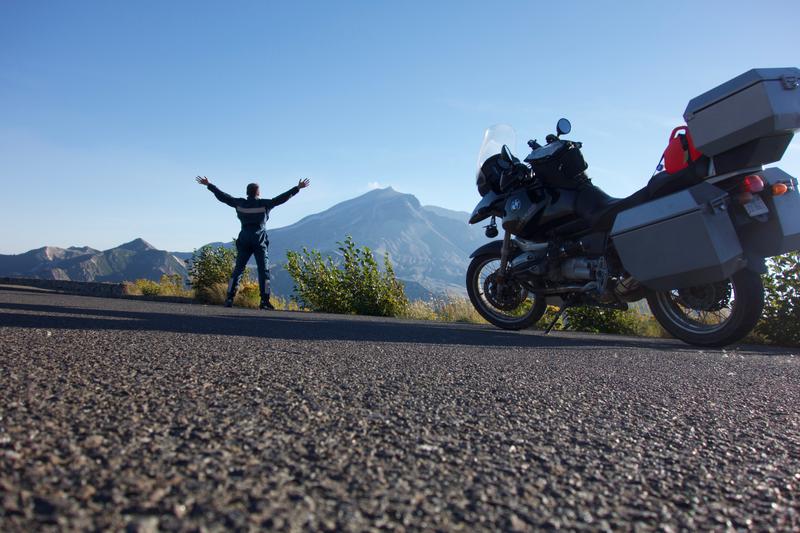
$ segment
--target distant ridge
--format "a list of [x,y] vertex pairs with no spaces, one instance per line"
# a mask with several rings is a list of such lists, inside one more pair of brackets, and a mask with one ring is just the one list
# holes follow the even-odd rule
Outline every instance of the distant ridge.
[[164,274],[177,274],[185,278],[187,271],[184,262],[169,252],[158,250],[142,239],[135,240],[105,251],[100,251],[87,247],[72,247],[64,249],[55,247],[44,247],[16,255],[0,255],[0,276],[79,281],[117,282],[142,278],[157,280]]

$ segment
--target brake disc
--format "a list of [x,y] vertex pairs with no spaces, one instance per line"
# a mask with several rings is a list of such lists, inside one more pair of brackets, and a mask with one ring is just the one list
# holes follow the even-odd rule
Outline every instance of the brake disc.
[[488,275],[484,282],[484,294],[491,305],[496,308],[505,311],[512,311],[519,307],[527,298],[528,292],[524,287],[514,280],[508,280],[503,284],[502,289],[498,286],[496,272]]
[[731,284],[727,281],[724,281],[716,283],[681,289],[678,290],[679,300],[682,304],[691,309],[699,311],[709,311],[713,312],[718,311],[729,306],[732,292]]

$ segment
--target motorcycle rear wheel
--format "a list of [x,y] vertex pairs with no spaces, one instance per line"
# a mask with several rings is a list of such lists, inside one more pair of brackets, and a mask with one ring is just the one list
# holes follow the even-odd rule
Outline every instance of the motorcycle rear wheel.
[[543,315],[546,309],[546,302],[543,297],[529,292],[522,286],[513,284],[505,288],[501,299],[495,294],[490,294],[495,285],[493,279],[500,264],[500,254],[486,254],[474,258],[468,267],[466,279],[467,290],[471,303],[481,316],[492,324],[500,328],[510,330],[518,330],[530,327],[536,323]]
[[722,282],[677,290],[665,291],[651,291],[647,297],[648,305],[655,318],[666,331],[675,337],[689,344],[706,347],[722,347],[740,340],[754,328],[761,315],[764,304],[763,284],[760,277],[757,273],[744,269]]

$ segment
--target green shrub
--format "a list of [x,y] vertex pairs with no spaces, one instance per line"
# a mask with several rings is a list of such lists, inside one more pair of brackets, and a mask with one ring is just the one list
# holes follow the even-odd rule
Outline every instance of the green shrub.
[[200,291],[211,288],[218,284],[227,284],[234,269],[236,254],[235,250],[227,248],[221,245],[215,247],[208,245],[193,252],[188,268],[190,283],[195,290]]
[[763,278],[765,297],[765,305],[762,318],[755,328],[755,336],[762,337],[767,343],[789,346],[800,346],[800,252],[792,252],[781,256],[773,257],[768,260],[768,272]]
[[[235,266],[236,254],[235,249],[227,248],[221,245],[215,247],[208,245],[194,251],[189,263],[189,279],[194,290],[196,299],[206,304],[222,304],[227,296],[227,288]],[[248,288],[240,298],[240,294],[245,287],[249,287],[250,279],[250,271],[247,267],[241,281],[235,302],[239,305],[239,303],[251,297]],[[256,294],[258,297],[258,290],[256,286]]]
[[288,251],[286,269],[293,278],[295,286],[292,298],[301,306],[315,311],[383,316],[398,316],[403,314],[409,306],[402,283],[397,280],[387,253],[384,257],[384,271],[381,272],[371,250],[366,247],[358,248],[349,235],[343,243],[338,243],[341,257],[336,259],[330,256],[323,258],[319,251],[303,248],[302,252]]
[[[625,311],[603,308],[583,306],[568,308],[553,328],[557,330],[566,330],[582,332],[615,334],[663,338],[668,336],[652,315],[642,313],[634,309]],[[558,306],[548,306],[544,315],[536,325],[537,328],[545,329],[558,313]]]
[[638,331],[638,314],[634,311],[623,311],[612,309],[584,306],[568,308],[564,314],[565,328],[570,330],[597,333],[606,333],[626,335],[636,335]]

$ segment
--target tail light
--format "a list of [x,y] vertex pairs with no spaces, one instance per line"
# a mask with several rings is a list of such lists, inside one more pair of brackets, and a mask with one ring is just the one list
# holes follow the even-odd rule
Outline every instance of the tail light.
[[760,192],[764,190],[764,182],[761,176],[753,174],[745,177],[741,184],[741,192],[748,193],[756,193]]

